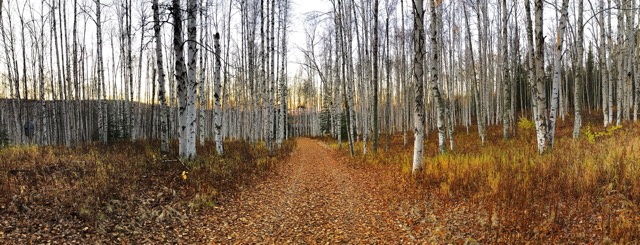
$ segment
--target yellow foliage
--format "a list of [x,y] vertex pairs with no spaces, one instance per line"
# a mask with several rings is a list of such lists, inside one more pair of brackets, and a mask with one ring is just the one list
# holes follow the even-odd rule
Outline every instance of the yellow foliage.
[[599,138],[606,136],[610,136],[616,131],[622,128],[622,126],[620,125],[614,125],[607,128],[603,131],[593,131],[590,124],[585,128],[586,129],[584,133],[590,143],[595,143],[596,139]]
[[520,119],[518,121],[518,128],[525,131],[530,131],[535,130],[535,123],[529,120],[525,117],[520,117]]

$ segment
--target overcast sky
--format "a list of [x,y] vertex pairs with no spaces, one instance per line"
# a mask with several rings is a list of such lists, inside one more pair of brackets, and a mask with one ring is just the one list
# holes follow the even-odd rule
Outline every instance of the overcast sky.
[[303,62],[303,57],[302,53],[298,51],[298,47],[305,47],[306,43],[305,30],[305,21],[304,23],[305,14],[316,11],[323,12],[328,12],[330,9],[330,5],[328,0],[291,0],[291,9],[292,13],[291,24],[291,29],[289,39],[289,48],[290,56],[288,68],[290,76],[293,75],[299,67],[298,62]]
[[[297,47],[305,47],[305,13],[316,12],[327,13],[330,9],[330,0],[291,0],[291,9],[288,36],[288,74],[293,75],[299,68],[298,62],[303,62],[303,56]],[[14,45],[20,68],[22,63],[20,36],[23,29],[20,25],[19,16],[22,15],[27,22],[25,29],[28,37],[30,30],[37,30],[41,25],[41,13],[46,14],[49,10],[44,0],[4,0],[3,15],[5,27],[10,17],[12,21],[13,31],[16,38]],[[104,9],[103,22],[104,57],[107,74],[112,70],[112,54],[117,57],[119,53],[117,32],[118,20],[115,13],[115,7],[111,6]],[[77,0],[80,5],[85,6],[78,11],[85,9],[89,14],[79,14],[79,38],[84,39],[88,50],[87,59],[94,60],[95,47],[95,23],[93,22],[95,5],[93,0]],[[545,7],[545,35],[550,36],[555,27],[555,11],[548,3]],[[134,31],[139,31],[139,21],[141,0],[133,0],[134,9],[133,14],[133,23]],[[67,5],[67,21],[69,40],[71,35],[72,15],[72,0],[63,0]],[[33,47],[29,38],[26,45],[28,51],[27,56],[27,64],[30,75],[33,71],[34,57],[28,53]],[[6,73],[6,60],[9,55],[4,52],[0,52],[0,73]],[[133,39],[133,48],[136,56],[140,46],[139,33]],[[595,19],[588,19],[592,14],[590,7],[585,4],[585,21],[589,20],[593,23]],[[165,44],[170,43],[171,31],[166,27],[164,39]],[[236,29],[231,32],[235,43],[241,41],[235,36],[240,30]],[[584,34],[587,39],[586,46],[592,33],[588,28]],[[574,11],[570,11],[570,23],[575,23]],[[147,1],[145,9],[147,16],[152,12]],[[405,0],[405,11],[409,11],[410,1]],[[53,40],[48,35],[46,45],[53,45]],[[116,0],[102,0],[103,4],[110,4]],[[238,16],[238,9],[234,7],[234,19]],[[113,34],[115,41],[113,50],[111,44],[111,38]],[[386,5],[386,0],[381,0],[380,6]],[[150,30],[145,39],[150,40]],[[412,25],[408,22],[406,28],[410,29]],[[613,22],[614,30],[616,27],[615,16]],[[475,22],[472,17],[472,29],[475,29],[473,22]],[[213,1],[227,4],[230,2],[218,1]],[[47,36],[50,32],[49,28],[46,30]],[[45,70],[50,70],[48,63]],[[580,0],[572,0],[571,4]],[[167,2],[166,0],[162,0],[159,2]],[[90,70],[94,67],[86,67]],[[231,28],[240,28],[236,26]]]

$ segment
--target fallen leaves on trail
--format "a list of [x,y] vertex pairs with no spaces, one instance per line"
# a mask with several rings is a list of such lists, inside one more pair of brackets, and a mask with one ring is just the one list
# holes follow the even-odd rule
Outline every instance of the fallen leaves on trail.
[[288,162],[277,170],[277,175],[259,184],[253,189],[242,192],[238,198],[227,203],[213,215],[202,220],[213,225],[212,241],[216,243],[326,243],[356,243],[411,242],[410,234],[404,230],[398,218],[379,194],[382,188],[377,179],[376,172],[353,169],[335,159],[333,153],[316,142],[309,139],[298,139],[297,148]]

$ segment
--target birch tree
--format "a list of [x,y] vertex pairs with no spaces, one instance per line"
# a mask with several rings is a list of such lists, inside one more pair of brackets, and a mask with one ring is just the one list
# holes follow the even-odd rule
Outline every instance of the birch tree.
[[266,33],[269,35],[270,58],[269,62],[270,68],[268,92],[268,114],[267,112],[268,120],[268,136],[267,144],[270,156],[273,156],[274,152],[275,129],[274,125],[275,121],[275,102],[274,91],[276,83],[275,82],[276,78],[275,73],[276,54],[275,49],[275,38],[276,34],[275,27],[275,18],[276,14],[275,7],[275,0],[271,0],[271,5],[270,9],[271,13],[270,24],[270,31]]
[[[204,51],[199,57],[200,69],[198,88],[197,99],[199,103],[198,108],[197,122],[198,128],[198,144],[203,147],[205,143],[205,112],[208,106],[206,102],[208,95],[205,90],[205,84],[207,80],[207,74],[208,52]],[[209,26],[208,17],[208,13],[205,13],[208,6],[208,0],[205,5],[200,11],[200,16],[202,24],[204,31],[200,31],[200,43],[203,44],[208,43],[208,24]],[[215,39],[214,41],[214,47],[215,45]]]
[[196,100],[196,94],[198,83],[196,79],[197,61],[197,57],[198,45],[196,41],[197,39],[197,14],[199,6],[198,4],[199,0],[187,0],[187,13],[188,25],[187,29],[188,43],[188,58],[189,62],[187,66],[187,73],[188,81],[186,90],[187,94],[186,109],[187,109],[186,122],[187,130],[186,147],[184,156],[188,158],[192,158],[196,156],[196,137],[197,131]]
[[[485,114],[484,95],[485,73],[485,60],[483,56],[484,49],[482,48],[478,51],[479,55],[479,82],[474,81],[473,87],[475,91],[476,109],[477,113],[476,114],[478,126],[479,135],[480,135],[482,144],[484,144],[486,140],[485,125],[486,119]],[[481,28],[481,5],[481,1],[479,0],[477,2],[477,16],[478,42],[482,45],[484,42],[483,28]],[[471,43],[471,36],[470,34],[468,39],[472,62],[474,62],[473,55],[473,46]],[[467,22],[468,33],[470,29]],[[475,74],[475,68],[474,71]]]
[[[584,50],[583,45],[584,28],[583,23],[583,1],[578,1],[579,6],[577,11],[578,17],[576,25],[577,29],[576,58],[575,77],[574,96],[574,112],[575,116],[574,119],[573,138],[576,139],[580,136],[580,130],[582,123],[582,109],[583,81],[582,77],[583,57]],[[564,0],[562,10],[565,15],[567,11],[566,0]],[[553,133],[551,133],[550,145],[553,146]],[[552,122],[552,130],[555,130],[555,122]],[[559,73],[560,68],[556,68],[555,72]],[[565,22],[563,28],[566,26],[566,17]],[[555,81],[555,74],[554,76],[554,83]]]
[[349,5],[340,8],[344,17],[341,17],[341,23],[344,23],[341,33],[341,39],[344,57],[343,58],[344,61],[343,66],[342,73],[346,80],[346,89],[349,126],[348,131],[350,142],[350,152],[353,157],[355,153],[354,147],[356,139],[356,136],[354,132],[357,124],[356,119],[353,84],[355,81],[353,73],[348,71],[353,67],[352,44],[349,40],[352,40],[351,23],[351,17],[349,13]]
[[511,88],[509,76],[508,52],[507,29],[508,22],[507,7],[507,0],[502,0],[502,49],[503,61],[502,59],[503,67],[503,113],[502,117],[503,125],[503,138],[508,140],[509,136],[510,120],[510,115],[511,93],[510,88]]
[[372,91],[371,98],[372,96],[373,130],[373,139],[372,152],[377,153],[378,144],[379,138],[378,98],[378,83],[379,85],[378,76],[378,50],[379,52],[378,43],[379,36],[378,33],[378,9],[379,1],[375,0],[373,7],[373,37],[371,46],[372,46],[373,77],[372,80]]
[[617,71],[618,76],[616,84],[616,126],[621,124],[623,108],[624,108],[623,97],[623,88],[625,72],[624,65],[624,35],[622,30],[624,30],[624,20],[621,7],[622,5],[622,0],[617,0],[618,11],[617,14],[617,45],[616,49],[617,57]]
[[544,153],[546,149],[546,143],[545,143],[547,131],[547,114],[546,97],[544,79],[544,62],[543,58],[544,46],[544,39],[542,31],[543,23],[543,0],[535,0],[535,56],[535,64],[536,84],[533,96],[536,106],[535,120],[537,135],[538,150],[540,154]]
[[287,99],[286,84],[286,74],[285,74],[287,46],[286,38],[288,17],[288,9],[289,4],[287,0],[285,0],[281,3],[282,27],[282,35],[281,40],[282,44],[282,54],[280,70],[280,79],[279,83],[280,97],[280,101],[278,129],[278,133],[277,142],[278,148],[281,148],[283,142],[285,138],[285,133],[286,123],[285,121],[287,114],[286,97]]
[[98,77],[97,87],[98,101],[98,133],[100,140],[103,144],[107,144],[107,120],[103,111],[104,107],[103,101],[104,97],[103,94],[104,70],[103,66],[102,43],[102,35],[101,12],[101,5],[100,0],[95,0],[96,8],[96,29],[97,41]]
[[551,107],[549,124],[548,139],[549,148],[553,148],[555,133],[557,114],[558,106],[558,102],[559,94],[558,96],[559,85],[561,77],[562,57],[562,47],[564,38],[564,34],[567,22],[568,16],[568,0],[563,0],[561,10],[561,16],[559,26],[557,31],[557,35],[555,48],[554,53],[554,75],[552,85],[552,90]]
[[215,61],[214,82],[214,123],[216,151],[218,155],[222,155],[224,152],[223,148],[222,135],[222,126],[221,103],[220,95],[221,83],[221,62],[220,37],[219,33],[214,33],[214,48],[215,52],[214,57]]
[[414,28],[414,34],[413,38],[414,48],[414,65],[413,70],[415,99],[414,114],[414,149],[412,169],[412,174],[422,170],[423,166],[424,130],[425,120],[423,104],[423,99],[424,93],[423,89],[424,69],[424,58],[426,54],[424,36],[425,38],[424,23],[424,13],[422,0],[413,0]]
[[409,97],[408,95],[409,91],[407,88],[409,84],[406,80],[406,64],[405,49],[406,51],[405,44],[405,29],[404,6],[404,0],[400,0],[401,10],[401,32],[400,36],[401,44],[401,65],[402,69],[401,73],[402,79],[403,97],[402,95],[404,105],[402,108],[402,116],[403,114],[402,120],[403,146],[407,146],[408,142],[407,131],[408,126],[409,128]]
[[605,127],[608,126],[610,120],[608,116],[609,110],[611,110],[609,106],[609,79],[607,63],[606,59],[607,51],[606,46],[607,40],[607,36],[605,32],[605,21],[604,15],[605,11],[604,0],[599,0],[599,16],[598,21],[600,34],[599,53],[599,58],[598,56],[600,74],[602,99],[601,104],[603,116],[603,123]]
[[467,46],[469,57],[468,59],[471,64],[471,92],[471,96],[476,103],[475,107],[477,124],[478,129],[478,133],[481,139],[483,146],[485,142],[484,121],[482,115],[482,111],[481,98],[478,86],[478,81],[476,72],[473,45],[471,41],[471,31],[469,23],[469,19],[466,4],[463,4],[463,8],[465,20],[465,24],[467,31]]
[[436,110],[438,137],[438,145],[439,153],[442,154],[446,152],[446,143],[445,120],[444,118],[445,114],[445,107],[443,99],[440,93],[439,84],[439,67],[440,53],[438,43],[438,37],[440,29],[438,23],[440,20],[437,11],[439,10],[441,2],[429,1],[430,3],[431,22],[430,27],[430,41],[431,57],[430,61],[431,79],[430,89],[436,104]]
[[167,123],[167,105],[165,91],[165,75],[163,62],[162,41],[161,29],[159,13],[159,7],[158,0],[153,0],[152,5],[154,23],[153,27],[154,31],[156,59],[157,79],[158,87],[158,98],[160,102],[161,140],[161,152],[165,153],[169,153],[169,141]]
[[[189,71],[188,73],[185,64],[182,28],[182,15],[180,5],[180,0],[172,0],[172,11],[174,23],[173,30],[173,45],[175,60],[175,79],[177,82],[178,106],[179,111],[178,124],[179,155],[183,158],[188,159],[195,156],[195,139],[191,140],[191,133],[195,136],[192,124],[195,118],[192,116],[191,109],[193,102],[190,95],[193,91],[191,86],[192,80],[195,81],[195,51],[195,42],[189,42]],[[195,10],[195,0],[189,0],[188,5],[188,17],[189,21],[188,32],[188,36],[189,40],[195,40]]]

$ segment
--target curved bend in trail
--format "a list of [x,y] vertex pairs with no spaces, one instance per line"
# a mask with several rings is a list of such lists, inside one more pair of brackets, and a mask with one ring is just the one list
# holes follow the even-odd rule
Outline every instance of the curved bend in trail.
[[399,229],[390,214],[389,206],[376,195],[376,180],[366,173],[349,167],[335,159],[334,155],[326,145],[310,139],[302,138],[297,140],[297,146],[288,162],[276,170],[278,174],[254,187],[242,191],[237,198],[227,203],[215,214],[211,226],[214,243],[337,243],[379,243],[384,241],[397,243],[402,241]]

